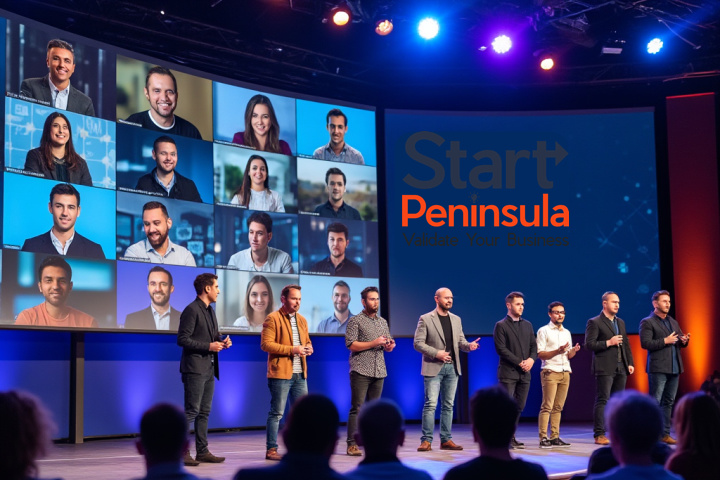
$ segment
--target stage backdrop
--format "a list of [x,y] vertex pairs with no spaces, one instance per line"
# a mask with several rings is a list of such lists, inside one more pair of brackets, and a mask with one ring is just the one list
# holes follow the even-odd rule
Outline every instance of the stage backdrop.
[[389,317],[394,335],[413,334],[419,315],[434,308],[433,293],[441,286],[451,287],[456,302],[453,311],[462,317],[465,334],[488,334],[506,313],[504,298],[511,290],[525,293],[525,315],[536,329],[548,322],[547,305],[554,300],[564,301],[568,315],[566,323],[572,333],[583,333],[586,320],[601,311],[601,294],[609,289],[618,293],[621,301],[619,316],[626,320],[629,332],[637,332],[640,320],[651,311],[650,293],[660,288],[654,126],[652,110],[482,113],[388,111],[386,115],[386,159],[388,194]]

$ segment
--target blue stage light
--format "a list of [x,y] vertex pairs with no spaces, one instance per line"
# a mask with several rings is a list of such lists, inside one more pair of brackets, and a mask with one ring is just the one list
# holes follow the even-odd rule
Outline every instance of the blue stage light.
[[436,37],[439,31],[439,25],[438,21],[432,18],[428,17],[420,21],[418,25],[418,34],[423,38],[427,40],[432,39]]
[[512,40],[508,36],[504,35],[496,36],[491,45],[492,45],[494,51],[499,54],[503,54],[508,52],[512,47]]
[[653,38],[647,45],[647,49],[648,53],[653,54],[657,54],[663,47],[663,42],[661,39],[657,38]]

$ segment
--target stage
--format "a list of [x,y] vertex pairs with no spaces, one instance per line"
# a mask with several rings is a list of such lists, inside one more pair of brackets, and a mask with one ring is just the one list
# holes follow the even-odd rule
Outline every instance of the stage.
[[[49,456],[39,462],[39,478],[61,477],[65,480],[105,480],[130,479],[142,477],[145,471],[143,459],[135,450],[135,439],[92,440],[79,445],[57,444]],[[571,424],[562,426],[561,437],[573,446],[542,451],[538,446],[537,427],[534,423],[522,423],[519,428],[517,438],[526,444],[526,449],[513,451],[515,456],[542,464],[551,479],[566,479],[576,473],[584,473],[588,457],[597,446],[593,443],[592,428],[590,424]],[[214,433],[209,434],[210,449],[214,454],[227,457],[223,464],[202,464],[197,467],[187,467],[188,471],[198,476],[218,480],[230,480],[239,468],[258,467],[274,464],[264,459],[265,447],[265,430],[253,430],[238,432]],[[420,426],[415,424],[406,427],[406,444],[399,450],[399,459],[410,466],[428,471],[434,479],[440,480],[450,468],[473,458],[478,454],[477,445],[472,440],[472,434],[469,425],[454,425],[452,439],[466,449],[458,452],[438,450],[437,427],[433,451],[424,453],[415,451],[419,444]],[[345,428],[341,427],[336,453],[331,460],[332,467],[341,473],[353,469],[362,458],[345,456]],[[286,453],[282,445],[279,453]]]

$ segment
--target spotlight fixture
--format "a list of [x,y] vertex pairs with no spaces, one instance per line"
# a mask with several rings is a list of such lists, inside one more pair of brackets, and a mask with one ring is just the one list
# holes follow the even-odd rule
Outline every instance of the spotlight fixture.
[[506,35],[500,35],[495,38],[491,44],[494,51],[499,54],[504,54],[508,52],[512,47],[512,40]]
[[435,38],[439,32],[439,25],[438,21],[433,18],[428,17],[421,20],[418,25],[418,33],[423,39],[429,40]]
[[541,60],[540,65],[541,69],[545,70],[546,71],[551,70],[554,66],[554,62],[553,58],[549,57],[546,57]]
[[663,41],[659,38],[656,37],[651,40],[647,45],[647,52],[650,54],[657,54],[663,47]]
[[387,18],[385,19],[381,19],[376,22],[375,29],[376,33],[381,36],[385,36],[391,33],[393,29],[393,23],[391,19]]
[[335,7],[330,11],[330,16],[333,23],[338,26],[344,26],[349,23],[352,19],[352,13],[349,7],[346,2],[342,2]]

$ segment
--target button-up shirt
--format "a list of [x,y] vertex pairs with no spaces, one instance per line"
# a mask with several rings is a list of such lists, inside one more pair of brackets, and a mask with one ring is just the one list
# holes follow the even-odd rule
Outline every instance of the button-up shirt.
[[345,143],[339,154],[336,154],[329,143],[324,146],[317,148],[313,154],[313,158],[344,163],[364,165],[365,164],[363,156],[359,151]]
[[[383,335],[391,338],[387,322],[381,316],[370,317],[364,311],[348,319],[347,328],[345,335],[346,345],[348,349],[353,342],[367,342],[372,341]],[[387,376],[386,366],[384,359],[384,350],[383,346],[379,346],[358,352],[351,352],[349,360],[350,366],[350,372],[354,371],[362,375],[375,378],[383,378]]]
[[157,330],[170,330],[170,313],[171,309],[169,306],[165,313],[160,313],[155,309],[153,305],[151,305],[151,309],[156,327]]
[[75,232],[73,232],[73,235],[66,241],[64,247],[61,241],[56,237],[51,228],[50,235],[52,243],[56,250],[60,255],[67,255],[68,250],[71,244],[74,239]]
[[[537,337],[537,348],[538,352],[549,351],[553,351],[564,345],[568,344],[572,347],[572,337],[570,332],[564,327],[561,329],[551,322],[549,324],[542,327],[538,330]],[[572,372],[569,359],[569,350],[562,354],[558,354],[547,360],[542,360],[541,369],[547,369],[554,372]]]
[[348,309],[348,316],[343,323],[336,317],[334,310],[332,315],[320,322],[317,328],[317,333],[330,333],[345,334],[347,328],[349,317],[350,319],[353,315]]
[[130,258],[138,258],[147,260],[154,263],[191,266],[195,267],[196,263],[192,254],[185,248],[172,242],[168,238],[168,246],[164,255],[161,255],[154,249],[147,238],[130,246],[126,251],[124,256]]
[[69,96],[70,88],[69,82],[68,85],[65,89],[61,90],[54,85],[50,77],[48,76],[49,83],[52,97],[52,103],[55,108],[62,110],[67,110],[67,105]]
[[360,266],[346,257],[336,267],[332,262],[331,258],[329,256],[324,259],[316,263],[310,268],[310,272],[315,273],[325,273],[331,275],[350,277],[363,277],[362,269]]
[[173,173],[173,176],[169,184],[170,185],[166,185],[158,178],[156,169],[153,170],[153,175],[154,179],[167,193],[169,195],[176,182],[176,177]]
[[344,201],[337,211],[332,206],[329,201],[328,201],[323,204],[316,206],[314,212],[323,217],[337,218],[341,219],[362,220],[358,210],[348,205]]

